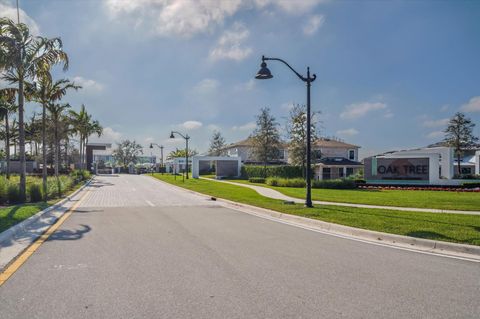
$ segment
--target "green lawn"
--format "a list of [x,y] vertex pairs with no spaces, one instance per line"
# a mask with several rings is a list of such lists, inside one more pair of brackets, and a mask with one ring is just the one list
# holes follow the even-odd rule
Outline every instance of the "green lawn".
[[[46,202],[29,203],[14,205],[0,208],[0,232],[3,232],[5,230],[45,209],[61,200],[61,198],[52,198]],[[64,196],[68,196],[81,187],[85,183],[81,182],[73,186]]]
[[441,214],[395,211],[380,209],[372,209],[329,206],[318,206],[308,209],[299,204],[285,205],[282,201],[266,198],[258,194],[254,190],[239,186],[200,179],[191,179],[184,182],[180,179],[174,180],[172,175],[155,174],[156,178],[175,185],[209,195],[273,210],[281,212],[325,221],[360,228],[415,237],[476,245],[480,245],[480,215]]
[[[312,200],[318,200],[336,202],[364,204],[421,208],[429,208],[455,210],[473,210],[480,211],[480,193],[470,192],[429,191],[399,190],[360,190],[312,189]],[[274,187],[264,184],[251,183],[245,180],[230,180],[233,182],[268,187],[276,190],[288,196],[299,198],[305,198],[305,188]]]
[[39,203],[34,203],[22,204],[6,207],[0,209],[0,232],[1,232],[26,219],[34,215],[40,211],[46,208],[51,205],[48,203],[41,202]]

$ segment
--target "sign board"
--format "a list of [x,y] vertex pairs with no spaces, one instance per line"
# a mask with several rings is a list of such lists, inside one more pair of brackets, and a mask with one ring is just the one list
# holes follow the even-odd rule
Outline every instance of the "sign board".
[[416,180],[429,181],[429,158],[381,158],[372,157],[365,159],[365,169],[364,174],[366,180]]

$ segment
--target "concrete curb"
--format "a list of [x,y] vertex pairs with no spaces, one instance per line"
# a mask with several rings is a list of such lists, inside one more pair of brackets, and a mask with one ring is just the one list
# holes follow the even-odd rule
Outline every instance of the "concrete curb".
[[86,187],[90,184],[93,178],[87,181],[87,182],[74,192],[68,196],[49,207],[39,212],[25,220],[19,223],[0,233],[0,243],[6,240],[8,240],[16,237],[18,234],[27,230],[28,226],[40,219],[42,216],[51,211],[60,207],[80,192]]
[[[223,203],[229,208],[246,213],[295,226],[300,227],[343,238],[353,240],[395,248],[437,255],[447,257],[452,257],[476,262],[480,262],[480,246],[461,244],[411,237],[368,230],[341,225],[289,214],[282,213],[275,211],[246,204],[236,202],[220,198],[216,200]],[[211,196],[187,189],[156,179],[157,181],[165,183],[181,190],[201,196],[207,199],[211,199]]]

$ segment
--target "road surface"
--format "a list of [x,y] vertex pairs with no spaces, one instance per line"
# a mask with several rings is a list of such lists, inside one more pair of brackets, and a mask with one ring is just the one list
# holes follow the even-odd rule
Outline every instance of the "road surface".
[[471,262],[399,250],[326,235],[264,219],[223,207],[219,204],[144,176],[98,176],[94,183],[86,189],[88,193],[82,203],[66,221],[0,289],[0,318],[291,318],[480,318],[480,264]]

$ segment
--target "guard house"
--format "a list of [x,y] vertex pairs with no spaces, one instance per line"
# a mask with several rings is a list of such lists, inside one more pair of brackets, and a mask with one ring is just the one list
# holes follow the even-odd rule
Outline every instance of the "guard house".
[[95,169],[93,164],[94,160],[94,151],[104,151],[111,148],[113,144],[109,143],[88,143],[86,146],[86,159],[87,169],[91,171],[92,173]]

